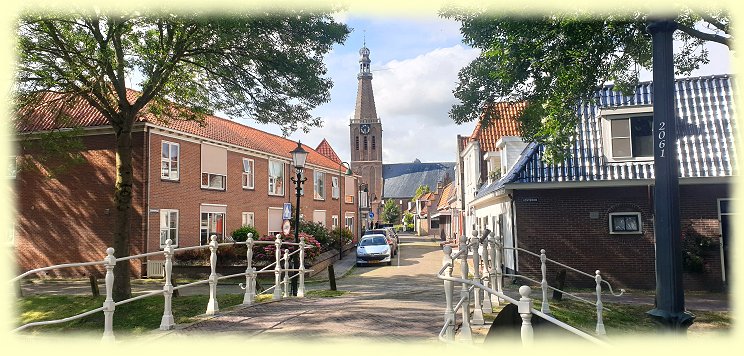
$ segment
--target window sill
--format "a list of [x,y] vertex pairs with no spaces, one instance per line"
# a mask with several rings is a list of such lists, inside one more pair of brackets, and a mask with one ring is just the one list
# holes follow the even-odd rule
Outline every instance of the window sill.
[[180,181],[180,179],[175,179],[165,178],[161,177],[161,181],[177,183],[181,182]]
[[637,162],[641,163],[646,162],[653,162],[655,157],[651,156],[645,156],[643,157],[638,157],[618,158],[606,157],[607,163],[610,164],[616,163],[617,164],[621,164],[631,162]]
[[280,197],[284,197],[286,195],[282,194],[273,194],[269,193],[268,196]]
[[312,200],[317,201],[324,201],[327,199],[323,198],[315,198]]
[[205,190],[216,191],[226,191],[226,189],[224,188],[214,188],[206,186],[201,186],[201,189]]
[[242,189],[245,190],[255,191],[255,187],[247,187],[243,186]]
[[643,232],[641,231],[637,231],[633,232],[610,232],[611,235],[643,235]]

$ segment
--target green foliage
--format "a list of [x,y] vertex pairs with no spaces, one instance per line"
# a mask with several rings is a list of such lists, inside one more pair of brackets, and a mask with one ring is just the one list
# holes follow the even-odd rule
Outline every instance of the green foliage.
[[239,242],[243,242],[247,240],[249,232],[251,234],[253,239],[258,239],[259,235],[257,231],[253,226],[248,225],[244,225],[239,228],[233,231],[231,235],[234,241]]
[[[346,228],[340,229],[341,237],[343,240],[343,244],[345,245],[351,242],[353,237],[353,234],[350,229]],[[339,245],[339,229],[337,228],[330,231],[330,235],[332,246],[336,246],[337,249]]]
[[383,220],[387,223],[396,223],[400,221],[401,213],[400,208],[396,202],[391,199],[387,199],[384,204],[382,215]]
[[686,272],[700,273],[704,272],[704,252],[713,246],[713,240],[709,237],[705,236],[690,230],[684,237],[682,241],[683,269]]
[[336,247],[330,246],[332,242],[329,230],[322,224],[310,221],[300,220],[299,231],[307,234],[314,237],[321,245],[321,250],[326,251],[330,249],[334,249]]
[[[579,101],[589,102],[594,99],[597,88],[610,80],[620,89],[626,92],[636,84],[641,69],[650,70],[652,62],[651,37],[646,30],[649,19],[645,13],[600,14],[592,15],[580,11],[553,13],[530,17],[485,9],[448,7],[439,14],[443,17],[460,21],[465,44],[481,50],[481,55],[459,72],[459,83],[454,93],[461,103],[454,105],[450,111],[451,118],[458,123],[480,120],[483,125],[501,118],[492,104],[498,102],[527,102],[527,107],[518,117],[523,138],[527,141],[535,141],[546,146],[545,156],[550,162],[565,158],[577,124],[576,106]],[[729,20],[727,13],[718,12],[703,14],[683,9],[675,19],[681,26],[674,37],[682,42],[682,47],[675,56],[675,74],[687,75],[702,64],[708,63],[708,51],[701,46],[706,39],[728,44]],[[703,19],[707,22],[715,35],[705,36],[692,28],[695,23]]]
[[406,231],[408,231],[409,232],[414,230],[414,224],[412,223],[408,224],[406,224]]
[[414,219],[414,215],[412,213],[408,212],[407,211],[404,215],[403,219],[403,223],[407,225],[412,224],[413,224]]
[[81,127],[75,127],[68,130],[53,130],[31,134],[22,138],[21,145],[23,151],[34,154],[27,156],[22,156],[17,166],[21,170],[31,170],[36,171],[48,178],[59,178],[72,169],[87,162],[81,152],[86,149],[80,137],[83,131]]
[[427,185],[420,185],[417,189],[411,201],[415,201],[420,197],[425,194],[430,192],[430,187]]

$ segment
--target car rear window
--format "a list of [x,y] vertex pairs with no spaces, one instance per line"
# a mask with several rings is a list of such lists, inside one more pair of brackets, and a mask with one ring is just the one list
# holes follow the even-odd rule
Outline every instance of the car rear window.
[[360,246],[384,245],[387,245],[387,241],[384,237],[380,236],[381,237],[375,237],[362,239],[361,243],[360,241]]
[[385,230],[381,229],[375,229],[371,230],[367,230],[364,235],[380,234],[384,235],[386,232]]

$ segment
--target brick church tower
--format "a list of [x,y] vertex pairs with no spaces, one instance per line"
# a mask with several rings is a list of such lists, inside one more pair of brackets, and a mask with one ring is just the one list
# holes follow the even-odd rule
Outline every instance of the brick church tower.
[[370,222],[380,221],[379,218],[381,211],[380,203],[382,195],[383,184],[382,171],[382,126],[380,120],[377,116],[371,80],[372,76],[369,56],[370,52],[366,44],[359,50],[360,58],[360,70],[357,76],[358,80],[358,88],[354,116],[350,121],[351,168],[357,174],[361,175],[361,184],[367,185],[371,211],[374,213],[374,217]]

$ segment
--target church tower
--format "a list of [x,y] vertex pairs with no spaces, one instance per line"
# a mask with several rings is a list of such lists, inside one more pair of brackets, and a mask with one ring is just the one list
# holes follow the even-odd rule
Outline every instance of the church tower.
[[372,221],[380,221],[380,203],[382,196],[383,183],[382,174],[382,126],[380,120],[377,116],[371,80],[372,76],[369,57],[370,51],[365,44],[359,51],[360,57],[359,61],[358,86],[354,116],[350,123],[350,134],[351,168],[357,174],[361,175],[361,183],[367,183],[368,194],[372,211],[375,215]]

